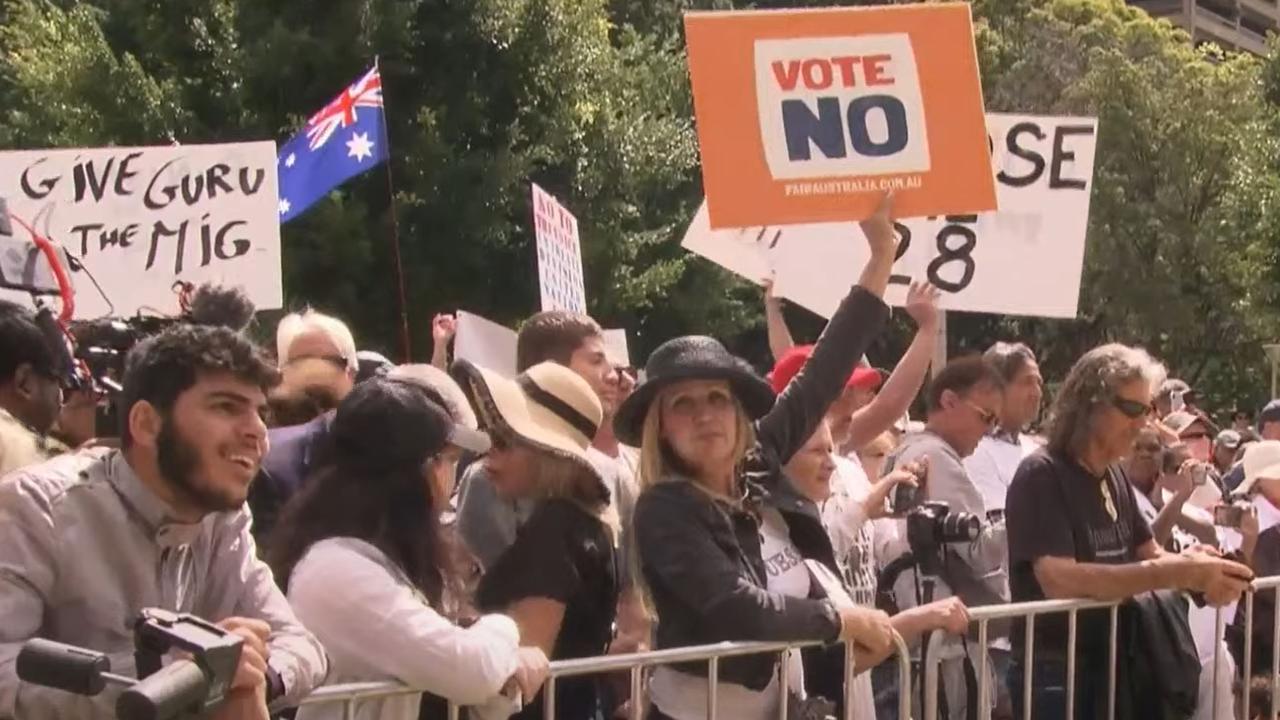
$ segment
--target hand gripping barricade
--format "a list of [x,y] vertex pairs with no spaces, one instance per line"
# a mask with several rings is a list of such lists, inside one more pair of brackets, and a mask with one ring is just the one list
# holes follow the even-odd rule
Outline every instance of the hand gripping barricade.
[[[143,610],[135,628],[135,654],[139,680],[111,673],[109,659],[103,653],[38,638],[25,643],[17,659],[17,674],[22,681],[88,696],[100,694],[108,683],[127,687],[116,701],[116,715],[121,720],[184,720],[204,717],[222,703],[239,665],[243,639],[197,617],[155,609]],[[185,656],[161,667],[161,657],[172,651],[181,651]]]
[[[1075,714],[1077,616],[1080,611],[1108,608],[1110,614],[1107,671],[1107,720],[1114,720],[1116,711],[1117,643],[1120,601],[1066,600],[1047,600],[970,609],[970,621],[978,626],[978,647],[987,647],[989,622],[1002,619],[1019,619],[1025,622],[1026,639],[1023,660],[1022,693],[1024,698],[1032,698],[1033,682],[1034,619],[1039,616],[1066,613],[1068,620],[1066,687],[1066,718],[1073,718]],[[1273,648],[1280,647],[1280,576],[1256,578],[1241,601],[1245,618],[1244,653],[1238,664],[1244,687],[1236,705],[1237,718],[1252,720],[1261,709],[1251,703],[1248,685],[1255,670],[1252,666],[1255,595],[1261,592],[1275,593],[1275,620],[1270,641]],[[935,631],[928,639],[929,652],[924,656],[935,658],[924,665],[924,689],[923,720],[937,720],[939,673],[936,650],[944,637]],[[990,720],[992,690],[988,668],[988,653],[979,653],[978,717],[982,720]],[[1272,653],[1272,666],[1269,670],[1270,704],[1263,717],[1277,717],[1280,709],[1280,653]],[[1218,700],[1219,684],[1211,682],[1212,720],[1237,720],[1221,714]],[[1220,608],[1216,610],[1215,637],[1223,637],[1226,609]],[[1223,661],[1220,642],[1214,646],[1213,676],[1218,678]],[[1032,720],[1032,702],[1024,702],[1022,720]]]
[[[708,665],[707,719],[712,720],[718,718],[717,688],[719,675],[719,662],[724,658],[764,653],[776,653],[785,661],[788,650],[821,645],[817,643],[724,642],[716,644],[637,653],[550,662],[550,675],[543,689],[545,719],[552,720],[556,717],[556,679],[628,671],[630,675],[631,698],[639,698],[645,695],[645,671],[655,666],[686,662],[706,661]],[[343,718],[354,718],[357,705],[362,701],[421,691],[395,682],[370,682],[334,685],[318,689],[303,701],[303,705],[343,703]],[[911,670],[908,648],[901,636],[894,632],[895,658],[899,673],[899,683],[904,687],[909,683]],[[852,646],[846,645],[845,720],[854,720],[853,705],[849,698],[854,672]],[[909,693],[901,693],[899,699],[899,718],[909,718]],[[633,702],[630,706],[630,720],[642,720],[644,703]],[[460,715],[459,705],[449,703],[449,719],[456,720]],[[779,720],[788,720],[788,704],[783,702],[779,704]],[[786,673],[782,673],[782,696],[788,692]]]

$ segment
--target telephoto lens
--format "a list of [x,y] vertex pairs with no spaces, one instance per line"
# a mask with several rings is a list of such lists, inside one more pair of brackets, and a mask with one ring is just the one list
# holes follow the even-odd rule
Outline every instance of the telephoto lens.
[[981,531],[981,519],[975,515],[963,512],[949,513],[938,521],[938,533],[940,542],[971,542],[977,539]]

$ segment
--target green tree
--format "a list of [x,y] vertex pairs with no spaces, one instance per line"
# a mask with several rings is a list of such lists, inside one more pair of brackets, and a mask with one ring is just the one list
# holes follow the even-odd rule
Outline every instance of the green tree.
[[1093,114],[1099,118],[1099,140],[1079,319],[1073,322],[1006,320],[975,334],[1005,333],[1034,338],[1046,354],[1054,376],[1095,343],[1118,341],[1143,345],[1168,363],[1172,371],[1203,387],[1218,407],[1261,400],[1262,340],[1276,323],[1274,256],[1280,234],[1273,208],[1278,178],[1271,169],[1277,148],[1271,128],[1276,114],[1263,101],[1262,62],[1253,56],[1223,53],[1213,46],[1193,47],[1185,33],[1119,0],[988,0],[975,3],[987,106],[992,110],[1057,114]]
[[[0,0],[0,148],[287,138],[316,109],[379,56],[387,95],[395,204],[418,357],[423,357],[432,312],[463,307],[513,325],[537,307],[528,182],[538,182],[579,215],[591,309],[606,325],[630,327],[636,358],[675,333],[710,332],[763,361],[759,291],[678,247],[701,194],[691,98],[683,52],[681,13],[686,10],[796,6],[792,0],[451,0],[365,0],[318,9],[306,0],[111,1]],[[1276,327],[1280,241],[1276,213],[1280,63],[1193,46],[1186,34],[1118,0],[973,0],[987,108],[996,111],[1099,116],[1100,135],[1080,317],[1068,322],[954,313],[951,325],[952,353],[981,349],[996,338],[1025,338],[1040,350],[1051,378],[1093,344],[1115,340],[1145,345],[1222,405],[1263,399],[1266,373],[1259,346]],[[312,303],[351,319],[363,345],[391,350],[396,336],[387,173],[382,168],[348,184],[284,231],[285,286],[289,304]],[[907,338],[903,327],[885,337],[872,358],[890,361]],[[820,321],[796,316],[799,335],[815,333]]]

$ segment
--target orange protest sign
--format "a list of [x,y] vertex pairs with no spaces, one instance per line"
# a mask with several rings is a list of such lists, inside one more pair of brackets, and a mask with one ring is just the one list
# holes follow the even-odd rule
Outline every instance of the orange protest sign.
[[980,212],[997,209],[970,11],[967,2],[889,7],[686,13],[685,24],[706,196],[712,228],[858,220],[870,215],[882,190],[896,191],[895,216],[904,217]]

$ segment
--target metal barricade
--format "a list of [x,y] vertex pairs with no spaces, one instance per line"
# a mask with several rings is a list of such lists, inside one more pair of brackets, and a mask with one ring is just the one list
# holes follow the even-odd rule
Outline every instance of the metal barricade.
[[[1107,678],[1107,720],[1113,720],[1116,712],[1116,683],[1118,616],[1120,601],[1068,600],[1052,600],[970,608],[970,622],[978,624],[977,643],[978,718],[991,720],[991,678],[988,672],[989,654],[989,622],[1001,619],[1021,619],[1025,624],[1022,688],[1023,705],[1022,720],[1032,720],[1035,630],[1035,619],[1041,616],[1066,613],[1068,618],[1066,666],[1066,718],[1073,718],[1075,710],[1077,621],[1080,610],[1110,609]],[[1255,579],[1242,599],[1245,629],[1243,655],[1238,668],[1243,687],[1236,715],[1243,720],[1253,719],[1249,688],[1252,675],[1254,600],[1258,592],[1275,592],[1272,665],[1269,676],[1271,697],[1269,718],[1276,718],[1280,710],[1280,653],[1273,650],[1280,647],[1280,576]],[[922,670],[924,692],[922,720],[938,720],[939,651],[947,636],[939,632],[930,634],[925,653],[927,663]],[[1216,610],[1212,692],[1212,717],[1216,720],[1235,720],[1219,716],[1219,679],[1224,660],[1221,656],[1225,625],[1225,607]]]
[[[1077,614],[1082,610],[1110,608],[1111,628],[1109,644],[1109,674],[1112,680],[1109,684],[1109,718],[1114,717],[1115,702],[1116,620],[1119,603],[1115,601],[1065,600],[1042,601],[969,608],[970,621],[978,625],[977,653],[978,711],[980,720],[991,720],[991,693],[989,667],[989,625],[992,620],[1023,619],[1025,624],[1023,695],[1024,699],[1023,720],[1030,720],[1032,703],[1033,653],[1035,638],[1035,619],[1044,615],[1066,614],[1068,618],[1067,687],[1067,717],[1071,718],[1074,711],[1075,651],[1077,636]],[[925,656],[927,662],[923,670],[924,699],[922,716],[924,720],[937,720],[939,652],[946,635],[935,631],[928,638]]]
[[[720,661],[725,658],[764,653],[779,653],[784,667],[789,650],[817,646],[823,643],[792,643],[728,642],[716,644],[630,654],[623,654],[551,662],[548,680],[543,687],[544,713],[548,720],[554,719],[556,710],[556,681],[563,678],[626,671],[630,672],[630,687],[633,700],[630,707],[630,720],[641,720],[644,703],[635,701],[644,695],[644,671],[654,666],[685,662],[708,661],[707,717],[711,720],[717,719],[717,691]],[[302,701],[301,705],[343,703],[343,720],[352,720],[359,702],[406,694],[416,694],[423,691],[393,682],[367,682],[329,685],[318,689]],[[910,688],[911,670],[908,646],[900,635],[894,634],[900,688]],[[846,647],[845,703],[845,720],[853,720],[852,690],[855,673],[851,646]],[[782,671],[781,694],[784,700],[779,707],[779,720],[787,720],[787,673]],[[899,696],[899,718],[909,718],[910,693],[902,691]],[[449,719],[454,720],[459,717],[459,706],[449,703]]]
[[[1267,717],[1274,718],[1280,710],[1280,652],[1275,652],[1280,645],[1280,577],[1257,578],[1252,582],[1251,591],[1243,598],[1245,617],[1244,626],[1246,630],[1244,638],[1243,658],[1241,660],[1243,685],[1242,700],[1240,704],[1240,716],[1246,720],[1250,720],[1251,714],[1249,685],[1252,679],[1253,634],[1254,620],[1254,596],[1261,591],[1269,591],[1274,593],[1273,635],[1271,644],[1272,652],[1272,666],[1270,670],[1270,685],[1271,689],[1270,712]],[[1217,664],[1219,660],[1215,652],[1215,679],[1217,674]],[[1219,610],[1219,626],[1223,612]]]

